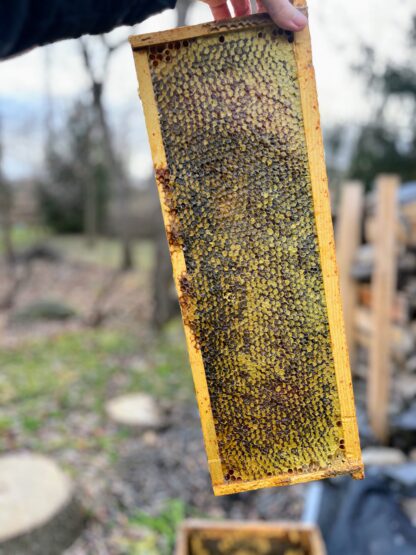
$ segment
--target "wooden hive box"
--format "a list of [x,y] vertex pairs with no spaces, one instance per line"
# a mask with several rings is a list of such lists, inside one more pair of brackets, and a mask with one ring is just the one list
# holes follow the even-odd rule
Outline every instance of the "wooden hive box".
[[347,472],[360,479],[363,472],[339,291],[330,208],[309,35],[308,29],[294,35],[277,28],[266,14],[133,37],[131,39],[177,291],[180,302],[213,487],[216,495],[319,479]]
[[312,525],[290,522],[246,522],[232,521],[220,522],[189,520],[184,522],[178,535],[175,555],[235,555],[239,554],[264,555],[325,555],[326,551],[319,529]]

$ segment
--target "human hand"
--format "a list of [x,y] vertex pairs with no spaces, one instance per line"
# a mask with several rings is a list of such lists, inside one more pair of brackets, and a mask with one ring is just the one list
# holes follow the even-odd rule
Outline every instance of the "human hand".
[[[289,0],[257,0],[257,12],[268,12],[272,18],[281,28],[292,31],[300,31],[306,26],[307,22],[306,16],[293,6]],[[243,16],[251,14],[251,7],[250,0],[230,0],[230,3],[225,0],[202,0],[210,6],[213,16],[215,20],[224,19],[231,17],[231,12],[229,4],[231,4],[235,16]]]

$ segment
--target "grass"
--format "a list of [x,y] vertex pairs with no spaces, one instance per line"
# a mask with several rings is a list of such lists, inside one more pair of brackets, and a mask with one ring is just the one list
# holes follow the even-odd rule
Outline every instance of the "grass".
[[[40,226],[32,226],[20,224],[13,226],[12,232],[12,243],[14,247],[17,251],[25,249],[39,242],[44,241],[50,237],[50,233],[47,228]],[[4,246],[2,241],[0,241],[0,254],[4,253]]]
[[186,398],[193,397],[194,392],[192,382],[192,378],[181,320],[178,318],[167,325],[163,331],[152,343],[148,345],[148,359],[150,371],[143,371],[138,373],[131,383],[130,390],[137,388],[142,389],[151,393],[158,397],[181,398]]
[[[100,449],[99,438],[93,434],[89,436],[92,427],[100,425],[100,418],[107,395],[107,388],[110,381],[122,368],[122,359],[134,352],[137,347],[132,337],[117,332],[100,330],[65,334],[53,339],[46,339],[21,345],[17,348],[1,349],[0,354],[0,364],[2,369],[0,384],[0,450],[7,449],[10,434],[15,438],[15,447],[33,449],[44,452],[53,452],[64,448],[95,447]],[[73,425],[68,423],[71,417],[82,414],[93,423],[83,432],[81,423]]]
[[116,370],[115,363],[110,361],[109,357],[125,355],[133,351],[134,346],[131,338],[116,332],[101,331],[97,332],[86,332],[68,333],[53,339],[47,339],[23,345],[16,349],[3,349],[0,353],[0,363],[2,370],[2,376],[0,384],[0,403],[22,400],[40,395],[47,396],[51,394],[59,396],[66,393],[71,388],[80,385],[102,390],[109,375]]
[[[64,425],[62,431],[59,426],[77,413],[85,413],[86,418],[95,417],[104,421],[104,405],[109,398],[119,394],[138,391],[148,392],[159,398],[187,397],[192,396],[191,376],[181,323],[177,320],[169,325],[165,331],[156,338],[149,332],[147,341],[139,343],[132,330],[130,334],[124,331],[100,329],[77,332],[67,332],[53,339],[47,338],[21,343],[16,348],[3,348],[0,353],[0,448],[39,448],[45,451],[75,444],[80,431]],[[15,249],[22,249],[40,241],[44,241],[56,248],[70,261],[85,262],[108,267],[117,267],[120,254],[119,242],[112,239],[98,239],[94,248],[88,247],[83,236],[52,236],[45,228],[25,226],[14,226],[13,235]],[[149,241],[135,242],[134,251],[136,266],[141,275],[148,276],[153,262],[153,247]],[[112,441],[98,436],[94,440],[96,447],[110,453],[114,451]],[[54,431],[53,440],[44,441],[43,436],[52,427]],[[11,434],[17,439],[11,447],[7,442]]]
[[[118,441],[122,439],[125,431],[112,432],[107,436],[99,430],[105,423],[104,405],[109,398],[126,392],[145,391],[159,398],[184,399],[192,396],[192,383],[180,321],[174,321],[159,338],[140,345],[134,336],[123,332],[104,330],[94,330],[66,333],[56,338],[26,343],[17,347],[0,350],[0,365],[2,369],[0,381],[0,449],[6,448],[8,436],[11,432],[18,438],[19,448],[34,448],[49,452],[68,447],[77,449],[81,448],[96,449],[106,452],[112,458],[116,457]],[[81,434],[82,423],[71,426],[67,420],[77,414],[93,421],[97,431]]]
[[[121,255],[120,243],[117,239],[100,237],[97,239],[93,248],[87,244],[85,237],[81,235],[53,235],[49,229],[41,226],[20,224],[14,226],[12,230],[12,242],[14,249],[18,252],[26,249],[38,243],[46,243],[50,245],[67,256],[77,261],[93,263],[113,268],[118,268]],[[153,263],[153,246],[150,240],[133,241],[133,255],[135,264],[140,270],[149,271]],[[2,241],[0,241],[0,256],[4,251],[4,246]]]
[[[14,402],[38,396],[63,395],[78,387],[94,390],[97,395],[103,396],[110,376],[120,371],[127,372],[128,382],[127,387],[128,391],[133,391],[137,388],[146,390],[156,395],[167,395],[173,389],[189,381],[190,373],[180,321],[176,321],[169,325],[160,338],[150,342],[145,346],[140,346],[134,336],[121,332],[105,330],[86,330],[66,333],[54,338],[25,343],[17,348],[8,348],[0,350],[0,365],[2,369],[0,381],[0,404]],[[135,354],[144,357],[143,368],[122,368]]]
[[142,511],[135,512],[129,519],[129,528],[134,531],[136,529],[142,532],[141,539],[127,541],[124,546],[128,555],[171,555],[174,551],[178,529],[186,517],[205,519],[210,518],[205,514],[198,511],[188,505],[181,499],[177,498],[173,498],[166,501],[163,507],[159,513],[155,515]]
[[[113,268],[118,267],[121,255],[120,243],[116,239],[108,238],[98,238],[93,249],[88,245],[84,237],[80,235],[70,235],[66,236],[57,236],[50,238],[49,243],[60,251],[65,253],[68,257],[84,262],[93,263]],[[148,271],[152,268],[153,252],[153,247],[151,241],[145,240],[133,242],[133,256],[136,267],[142,271]]]
[[[95,330],[67,333],[56,338],[27,343],[14,348],[0,350],[0,366],[2,370],[0,386],[0,432],[0,451],[26,449],[52,455],[75,480],[99,453],[104,455],[109,465],[117,463],[121,443],[136,432],[110,425],[104,411],[104,404],[107,398],[129,391],[147,391],[159,398],[176,399],[193,397],[193,387],[180,320],[171,323],[158,338],[139,344],[133,334],[104,330]],[[189,512],[180,499],[169,500],[159,514],[151,515],[141,510],[130,515],[117,541],[122,553],[129,555],[170,555],[173,551],[177,527]],[[10,447],[10,437],[14,443]]]
[[[120,443],[134,436],[135,432],[128,429],[121,429],[110,423],[105,413],[105,402],[119,394],[142,391],[150,393],[158,399],[180,402],[194,397],[192,381],[181,321],[177,318],[156,336],[146,329],[136,336],[133,322],[130,331],[111,329],[95,329],[67,332],[53,338],[37,339],[0,349],[0,451],[27,449],[52,455],[74,478],[78,478],[99,454],[105,455],[108,464],[115,464],[120,452]],[[127,526],[133,535],[124,534],[120,541],[124,553],[128,555],[166,555],[172,552],[177,525],[182,521],[187,510],[182,501],[173,498],[156,517],[140,510],[129,517]],[[112,268],[117,267],[120,254],[119,242],[109,239],[100,239],[94,249],[88,248],[82,236],[52,237],[44,230],[29,228],[15,228],[13,237],[16,249],[23,249],[39,241],[45,241],[61,251],[68,261],[85,262]],[[135,266],[147,280],[152,265],[153,249],[149,242],[141,242],[134,245]]]
[[152,549],[151,553],[159,555],[170,555],[174,549],[177,529],[186,516],[186,507],[184,502],[179,499],[171,499],[166,502],[164,507],[158,515],[154,516],[142,511],[137,511],[129,520],[130,526],[135,527],[144,528],[147,532],[141,540],[131,542],[128,546],[128,551],[129,555],[148,555],[150,546]]

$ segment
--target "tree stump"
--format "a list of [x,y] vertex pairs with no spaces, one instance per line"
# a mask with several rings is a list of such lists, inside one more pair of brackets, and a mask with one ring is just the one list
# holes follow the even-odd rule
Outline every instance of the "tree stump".
[[74,542],[80,533],[84,522],[84,516],[78,503],[75,499],[72,485],[69,479],[52,460],[40,455],[25,453],[17,453],[0,457],[0,555],[59,555]]
[[132,427],[148,429],[154,429],[162,427],[164,419],[153,397],[143,393],[128,394],[115,398],[107,403],[106,408],[107,413],[112,420],[118,424]]

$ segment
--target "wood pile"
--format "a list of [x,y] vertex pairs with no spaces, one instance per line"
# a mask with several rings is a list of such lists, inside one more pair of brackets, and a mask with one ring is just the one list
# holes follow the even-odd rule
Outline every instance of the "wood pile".
[[337,223],[337,250],[346,325],[353,371],[355,376],[367,381],[367,410],[371,427],[376,437],[383,442],[387,441],[392,420],[405,411],[416,401],[416,183],[401,185],[395,176],[380,176],[375,191],[365,196],[361,183],[347,183],[343,188]]

